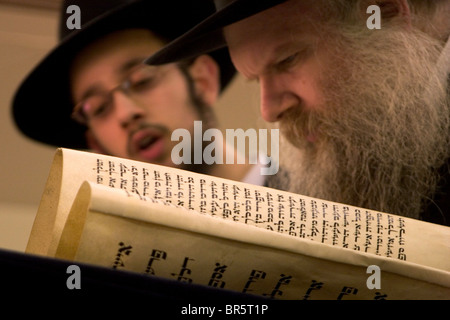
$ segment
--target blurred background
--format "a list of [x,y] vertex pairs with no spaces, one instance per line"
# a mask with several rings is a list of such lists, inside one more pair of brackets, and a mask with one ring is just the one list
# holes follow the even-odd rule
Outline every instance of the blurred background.
[[[58,18],[61,0],[0,0],[0,156],[0,248],[18,251],[24,251],[52,161],[55,148],[32,141],[22,135],[16,129],[11,117],[11,102],[16,89],[24,78],[34,67],[57,43]],[[257,83],[249,83],[238,76],[223,94],[216,108],[220,123],[220,129],[235,129],[262,128],[262,123],[258,112],[259,96]],[[45,108],[45,101],[35,101],[35,108]]]

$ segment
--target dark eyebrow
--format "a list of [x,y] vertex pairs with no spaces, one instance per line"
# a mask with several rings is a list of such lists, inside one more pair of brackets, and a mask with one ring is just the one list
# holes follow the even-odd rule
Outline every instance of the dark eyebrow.
[[101,86],[95,85],[91,86],[83,93],[83,94],[80,99],[80,101],[82,101],[96,94],[101,92],[102,91],[100,87]]
[[137,57],[127,61],[119,67],[117,71],[119,73],[117,74],[122,74],[127,73],[131,69],[138,65],[143,64],[146,57]]

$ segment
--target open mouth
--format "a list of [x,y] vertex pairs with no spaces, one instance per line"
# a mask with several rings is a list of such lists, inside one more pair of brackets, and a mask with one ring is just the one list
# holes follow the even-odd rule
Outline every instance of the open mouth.
[[145,127],[134,132],[130,135],[129,144],[130,154],[138,157],[144,160],[149,161],[154,161],[158,159],[162,156],[164,149],[164,131],[156,128]]
[[137,146],[136,146],[138,150],[144,150],[150,147],[153,143],[159,139],[159,137],[149,135],[147,136],[146,136],[139,141],[137,141]]

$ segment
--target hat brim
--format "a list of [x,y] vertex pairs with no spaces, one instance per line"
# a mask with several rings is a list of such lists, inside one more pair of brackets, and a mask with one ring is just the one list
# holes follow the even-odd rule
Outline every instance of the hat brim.
[[244,19],[288,0],[236,0],[229,4],[214,13],[191,29],[156,52],[146,59],[145,63],[151,65],[160,65],[194,57],[194,56],[211,52],[215,50],[225,48],[226,42],[223,36],[222,28]]
[[[196,0],[195,5],[188,1],[138,1],[110,11],[82,26],[81,30],[72,33],[62,41],[31,71],[18,88],[14,96],[12,104],[12,117],[18,129],[25,135],[34,140],[55,146],[79,149],[87,148],[85,134],[86,128],[73,121],[70,116],[72,112],[73,104],[71,100],[69,68],[75,56],[82,48],[96,39],[110,32],[127,28],[146,28],[167,39],[174,39],[210,13],[214,11],[213,5],[204,7],[207,3],[203,1]],[[226,50],[217,50],[210,55],[219,63],[221,71],[221,79],[222,91],[228,84],[236,73]]]

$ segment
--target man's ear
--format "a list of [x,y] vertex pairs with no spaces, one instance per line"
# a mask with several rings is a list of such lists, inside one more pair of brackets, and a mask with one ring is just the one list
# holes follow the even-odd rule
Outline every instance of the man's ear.
[[220,71],[219,67],[217,63],[213,58],[208,55],[201,55],[195,59],[193,63],[189,67],[189,71],[194,82],[196,93],[202,98],[204,102],[211,106],[215,103],[218,97],[220,90]]
[[362,0],[360,4],[360,11],[362,16],[367,18],[367,8],[371,5],[377,5],[380,9],[381,18],[388,21],[395,19],[400,19],[404,21],[408,27],[411,27],[411,13],[409,5],[407,0]]

